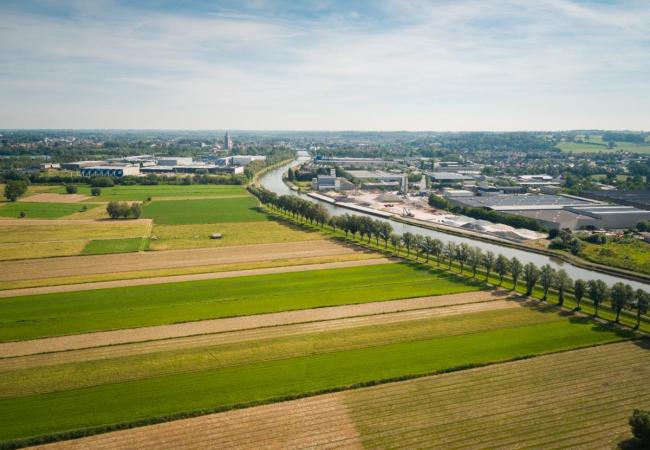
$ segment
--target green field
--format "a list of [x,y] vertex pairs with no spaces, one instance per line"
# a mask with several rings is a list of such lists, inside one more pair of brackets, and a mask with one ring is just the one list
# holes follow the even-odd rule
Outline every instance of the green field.
[[650,153],[650,143],[639,144],[628,142],[617,142],[614,148],[610,149],[607,147],[607,143],[602,140],[600,136],[590,136],[589,143],[571,142],[561,142],[557,144],[557,147],[566,152],[581,153],[599,153],[623,151],[634,153]]
[[123,253],[139,251],[143,245],[143,238],[129,238],[127,239],[118,239],[96,240],[90,241],[84,248],[82,252],[83,255],[105,254],[114,253]]
[[[177,197],[181,198],[204,197],[244,196],[248,194],[244,187],[239,185],[134,185],[132,186],[117,186],[106,188],[101,188],[101,195],[97,197],[93,197],[93,201],[144,201],[151,197],[152,199],[168,197]],[[90,186],[78,186],[78,194],[91,195]],[[57,186],[49,190],[49,192],[65,194],[65,187],[61,186]]]
[[[519,323],[494,316],[490,326],[486,320],[482,328],[476,324],[463,330],[462,319],[457,319],[456,331],[430,331],[419,321],[402,325],[390,331],[379,325],[358,334],[348,331],[324,333],[321,348],[305,344],[306,337],[299,335],[268,347],[262,342],[248,342],[248,359],[234,361],[221,367],[186,373],[170,374],[102,384],[100,380],[92,381],[95,385],[53,392],[9,397],[0,400],[0,439],[8,440],[115,424],[196,411],[216,410],[237,405],[274,400],[383,380],[420,375],[451,369],[620,340],[626,336],[582,320],[574,320],[554,314],[548,318],[540,318],[537,323],[528,323],[524,316]],[[408,337],[403,333],[411,326],[421,327]],[[211,349],[212,359],[219,360],[222,352]],[[285,354],[287,347],[303,349],[297,352]],[[546,313],[522,311],[523,316]],[[234,356],[241,355],[244,349],[238,348]],[[437,319],[429,322],[445,322],[451,319]]]
[[617,267],[637,272],[650,274],[650,244],[637,240],[630,242],[609,242],[605,244],[594,244],[583,242],[583,247],[580,256],[590,261],[608,266]]
[[0,315],[2,322],[0,341],[18,340],[111,329],[136,327],[291,310],[462,292],[481,289],[483,285],[443,272],[437,272],[409,264],[381,264],[381,265],[254,276],[86,291],[5,298],[0,301]]
[[[294,242],[312,240],[320,240],[324,238],[322,234],[315,231],[307,231],[290,224],[284,224],[273,221],[258,222],[223,222],[216,224],[161,225],[155,225],[152,233],[155,237],[149,247],[154,250],[163,250],[247,245],[267,243]],[[218,233],[222,234],[222,239],[210,239],[211,233]]]
[[21,211],[26,213],[25,219],[57,219],[80,211],[84,205],[77,203],[64,203],[18,202],[12,202],[8,203],[0,204],[0,216],[7,217],[18,218]]
[[193,224],[260,221],[269,220],[266,214],[259,210],[257,200],[251,196],[241,198],[219,199],[184,200],[154,201],[145,205],[144,210],[144,218],[153,218],[156,224],[174,225]]

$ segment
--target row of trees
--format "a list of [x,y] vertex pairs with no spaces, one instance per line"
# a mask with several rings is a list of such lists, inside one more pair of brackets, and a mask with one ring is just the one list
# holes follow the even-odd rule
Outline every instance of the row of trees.
[[641,289],[634,290],[630,285],[619,282],[610,287],[601,280],[573,280],[564,269],[556,270],[547,264],[540,268],[531,262],[524,265],[515,257],[511,258],[475,247],[465,243],[457,244],[451,241],[445,243],[438,239],[408,232],[401,235],[394,233],[391,224],[384,220],[376,220],[369,217],[346,214],[342,216],[330,216],[323,206],[291,195],[279,196],[263,188],[253,186],[251,190],[262,202],[295,218],[299,218],[323,226],[327,224],[334,230],[342,230],[347,238],[351,235],[354,240],[358,235],[369,242],[373,237],[378,245],[382,240],[386,249],[389,243],[397,254],[404,249],[409,257],[413,251],[417,260],[422,259],[428,263],[431,258],[435,258],[437,266],[446,264],[450,270],[456,262],[462,274],[469,267],[473,278],[477,278],[479,271],[483,272],[485,281],[489,280],[491,274],[497,274],[500,286],[508,276],[513,282],[513,290],[522,280],[525,286],[525,294],[529,296],[537,289],[541,290],[542,300],[546,301],[551,290],[556,292],[559,306],[564,305],[566,294],[572,290],[577,306],[575,310],[580,310],[582,300],[588,296],[594,305],[596,318],[602,304],[608,301],[616,315],[615,323],[619,323],[621,312],[627,308],[635,310],[638,328],[642,315],[646,314],[650,305],[650,295]]

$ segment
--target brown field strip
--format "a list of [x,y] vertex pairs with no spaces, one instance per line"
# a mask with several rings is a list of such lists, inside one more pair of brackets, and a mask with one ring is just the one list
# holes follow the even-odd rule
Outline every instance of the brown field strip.
[[374,258],[370,259],[315,264],[295,265],[222,272],[214,272],[156,277],[150,277],[120,280],[93,282],[74,284],[15,289],[0,290],[0,298],[20,296],[102,289],[156,284],[160,284],[229,278],[237,277],[317,270],[365,266],[390,263],[390,258]]
[[[117,346],[109,352],[119,352],[118,344],[152,341],[260,328],[303,323],[391,313],[474,303],[503,299],[508,293],[504,291],[477,291],[472,292],[408,299],[310,309],[200,321],[158,326],[99,332],[23,341],[0,343],[0,358],[33,355],[41,353],[58,352],[108,346]],[[162,343],[153,346],[166,345]]]
[[[228,247],[132,253],[51,258],[11,261],[0,261],[0,281],[9,281],[110,273],[115,273],[118,267],[124,272],[159,269],[177,268],[261,261],[266,260],[295,258],[344,254],[348,254],[360,251],[351,246],[342,245],[330,240],[314,240],[288,243],[259,244],[233,247]],[[83,221],[77,220],[65,221],[74,224]],[[54,220],[47,223],[60,221]]]
[[92,197],[80,194],[68,194],[46,193],[39,193],[27,197],[21,198],[21,202],[34,202],[57,203],[75,203],[91,199]]
[[[429,319],[471,313],[517,308],[523,306],[522,302],[513,300],[485,298],[479,295],[460,303],[459,293],[453,296],[441,296],[433,307],[392,312],[379,313],[313,321],[283,324],[221,332],[122,344],[87,348],[49,353],[34,354],[25,356],[0,358],[0,371],[58,364],[129,356],[199,347],[203,347],[241,342],[275,338],[368,326]],[[323,311],[330,308],[318,309],[333,317],[332,311]],[[250,319],[260,318],[260,316],[254,316]],[[413,302],[414,307],[420,302]],[[220,319],[225,322],[231,319]],[[333,307],[341,309],[347,307]],[[340,315],[346,311],[339,311]]]
[[192,418],[46,445],[41,449],[182,449],[330,448],[435,448],[458,449],[495,448],[505,449],[534,448],[613,448],[630,437],[627,420],[633,408],[650,408],[650,391],[646,385],[650,370],[650,350],[646,344],[628,341],[412,380]]

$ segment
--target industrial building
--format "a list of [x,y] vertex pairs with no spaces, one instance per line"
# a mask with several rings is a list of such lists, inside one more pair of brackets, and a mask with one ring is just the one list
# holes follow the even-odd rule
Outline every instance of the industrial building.
[[650,190],[599,190],[597,191],[587,191],[582,194],[583,196],[594,199],[604,201],[645,209],[650,209]]
[[347,180],[343,178],[336,176],[335,169],[331,169],[330,173],[326,175],[324,174],[319,175],[315,178],[312,179],[312,189],[319,191],[332,190],[351,190],[355,188],[355,185],[351,183]]
[[599,202],[570,196],[550,195],[497,195],[466,197],[454,197],[450,199],[456,205],[465,207],[482,208],[499,211],[540,210],[559,210],[567,207],[582,206],[587,206],[595,204],[602,204]]
[[90,177],[95,176],[124,177],[122,176],[136,176],[140,174],[140,165],[99,165],[97,166],[83,167],[80,171],[82,176]]
[[231,164],[237,166],[245,166],[249,164],[254,161],[262,161],[266,160],[266,156],[262,155],[233,155],[231,160]]
[[431,184],[448,185],[459,184],[463,184],[467,181],[473,181],[475,177],[454,172],[432,172],[425,175],[429,177]]
[[634,227],[639,221],[650,220],[650,211],[644,210],[629,206],[613,205],[597,205],[593,206],[567,208],[568,211],[588,217],[592,220],[586,221],[584,225],[579,228],[591,225],[597,228],[608,229],[626,229]]
[[157,166],[172,166],[193,165],[193,157],[165,157],[157,159]]

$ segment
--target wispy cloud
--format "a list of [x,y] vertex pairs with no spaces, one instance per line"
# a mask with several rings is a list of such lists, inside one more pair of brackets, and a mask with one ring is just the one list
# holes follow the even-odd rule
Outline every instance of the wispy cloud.
[[183,2],[183,7],[141,6],[141,2],[13,1],[0,5],[0,127],[83,127],[360,129],[549,129],[581,127],[642,128],[650,122],[646,106],[650,97],[650,6],[646,1],[613,3],[559,0],[471,0],[455,1],[387,0],[379,2],[288,2],[265,0],[242,2]]

